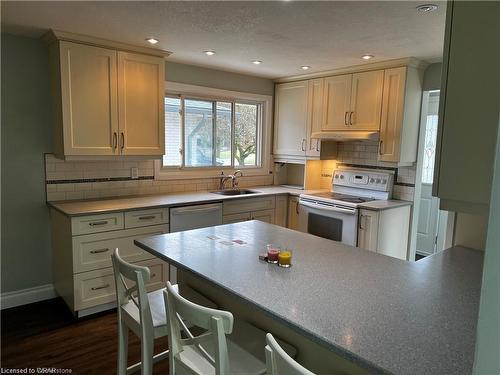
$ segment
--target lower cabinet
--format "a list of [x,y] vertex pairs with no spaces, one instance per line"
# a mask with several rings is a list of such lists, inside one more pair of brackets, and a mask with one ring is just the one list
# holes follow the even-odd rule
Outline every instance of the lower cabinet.
[[267,197],[245,198],[242,199],[223,201],[223,223],[225,224],[241,222],[249,220],[258,220],[273,224],[275,223],[276,196],[268,196]]
[[365,209],[360,210],[358,229],[358,247],[371,251],[405,260],[407,259],[410,214],[410,205],[377,211]]
[[54,285],[57,292],[64,300],[75,315],[80,316],[85,315],[87,308],[87,313],[106,309],[106,305],[115,301],[115,287],[111,257],[114,250],[118,248],[122,257],[128,262],[149,267],[151,271],[151,280],[147,287],[150,291],[163,287],[168,279],[168,265],[154,256],[138,247],[132,242],[136,239],[169,232],[169,217],[167,207],[146,210],[108,213],[75,217],[69,217],[54,209],[51,209],[53,259],[53,271]]
[[284,195],[277,195],[276,198],[275,220],[274,222],[275,224],[283,227],[287,227],[287,223],[288,203],[288,194]]
[[290,196],[288,199],[288,228],[291,229],[295,230],[299,230],[299,197],[294,196]]

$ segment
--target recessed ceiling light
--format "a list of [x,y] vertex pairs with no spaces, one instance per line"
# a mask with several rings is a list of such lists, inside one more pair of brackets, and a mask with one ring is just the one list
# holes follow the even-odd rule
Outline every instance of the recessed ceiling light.
[[252,60],[252,63],[256,65],[258,65],[262,64],[262,61],[258,60]]
[[158,39],[154,38],[146,38],[145,40],[151,44],[154,45],[158,43],[159,41]]
[[207,50],[203,52],[208,56],[212,56],[215,55],[215,51],[211,50]]
[[301,69],[304,70],[308,70],[312,67],[308,66],[301,66]]
[[425,13],[430,12],[432,12],[438,9],[438,6],[435,4],[424,4],[417,6],[416,9],[421,12]]
[[374,58],[376,56],[370,55],[364,55],[360,57],[364,60],[369,60]]

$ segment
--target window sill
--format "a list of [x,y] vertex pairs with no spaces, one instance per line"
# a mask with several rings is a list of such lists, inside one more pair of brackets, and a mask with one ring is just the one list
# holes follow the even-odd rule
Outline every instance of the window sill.
[[242,172],[244,177],[253,176],[269,176],[269,169],[264,167],[254,168],[243,167],[241,168],[224,167],[210,168],[212,167],[192,169],[170,168],[165,168],[161,166],[161,160],[155,160],[155,180],[170,180],[191,179],[214,178],[219,178],[223,170],[225,175],[231,174],[236,170],[240,169]]

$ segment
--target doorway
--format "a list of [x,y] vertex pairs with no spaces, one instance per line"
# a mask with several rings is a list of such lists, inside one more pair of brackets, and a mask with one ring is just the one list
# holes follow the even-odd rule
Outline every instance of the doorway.
[[453,230],[454,214],[450,212],[439,209],[439,198],[432,196],[432,190],[437,133],[439,100],[439,90],[423,92],[422,112],[419,136],[418,155],[416,173],[413,223],[411,243],[414,256],[409,258],[412,260],[431,255],[450,246]]

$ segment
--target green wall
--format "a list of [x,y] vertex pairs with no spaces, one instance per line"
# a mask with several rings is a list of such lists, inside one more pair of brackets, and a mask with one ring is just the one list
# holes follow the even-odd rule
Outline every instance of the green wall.
[[49,216],[45,201],[44,153],[51,151],[50,112],[48,67],[48,54],[44,44],[37,40],[13,36],[2,33],[1,38],[1,221],[1,291],[5,292],[33,287],[52,283]]
[[218,70],[183,64],[168,62],[166,64],[166,80],[176,82],[229,90],[247,92],[256,94],[273,95],[274,91],[274,84],[272,80]]
[[[52,137],[49,89],[48,51],[46,45],[37,39],[11,35],[2,33],[1,38],[1,216],[1,292],[14,291],[52,283],[50,225],[48,209],[45,203],[45,194],[44,153],[52,151],[51,142]],[[274,85],[272,80],[199,67],[167,62],[166,67],[167,80],[177,82],[223,89],[269,95],[273,95]]]
[[436,90],[440,90],[441,86],[441,74],[442,64],[440,63],[429,64],[424,73],[423,86],[424,91]]

